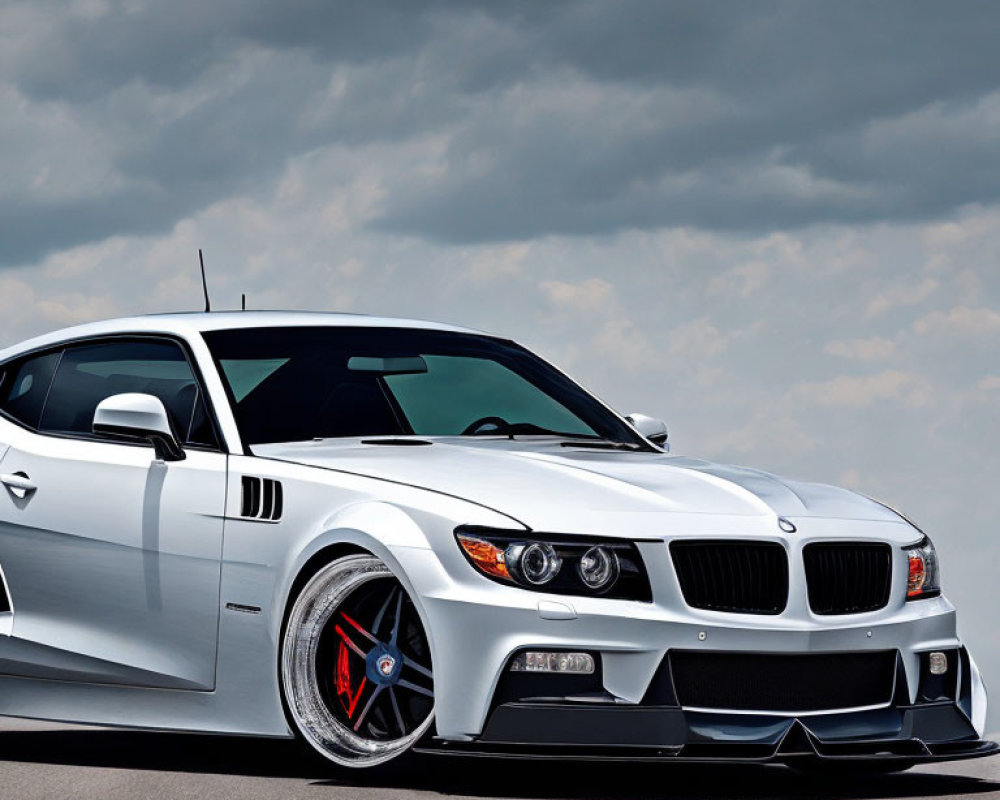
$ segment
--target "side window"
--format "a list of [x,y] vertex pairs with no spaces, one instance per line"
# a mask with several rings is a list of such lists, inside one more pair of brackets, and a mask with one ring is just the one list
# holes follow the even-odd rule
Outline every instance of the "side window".
[[71,346],[64,351],[49,392],[39,426],[45,432],[91,434],[94,415],[97,405],[106,398],[118,394],[135,392],[154,395],[163,402],[179,439],[183,444],[216,445],[200,388],[180,347],[171,341],[122,341]]
[[28,427],[37,428],[52,378],[61,354],[56,352],[31,357],[5,365],[0,372],[0,410]]

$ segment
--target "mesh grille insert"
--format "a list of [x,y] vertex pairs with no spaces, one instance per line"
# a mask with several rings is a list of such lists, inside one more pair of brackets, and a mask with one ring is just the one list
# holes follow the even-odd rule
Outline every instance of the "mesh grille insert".
[[896,651],[879,651],[855,653],[772,654],[671,651],[669,657],[678,704],[688,707],[750,711],[803,712],[885,705],[891,701],[895,681]]

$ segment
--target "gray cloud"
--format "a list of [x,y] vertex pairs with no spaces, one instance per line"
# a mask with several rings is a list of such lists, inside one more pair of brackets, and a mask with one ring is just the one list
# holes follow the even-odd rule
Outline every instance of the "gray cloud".
[[370,223],[379,230],[450,242],[519,240],[547,234],[591,235],[623,229],[683,226],[752,232],[827,222],[927,219],[999,197],[1000,181],[992,148],[1000,131],[998,112],[1000,8],[979,2],[771,3],[564,2],[483,4],[456,2],[198,2],[83,4],[67,14],[63,3],[15,5],[1,63],[9,84],[0,111],[26,117],[56,108],[96,137],[105,172],[74,197],[51,196],[34,184],[74,183],[88,163],[51,165],[51,143],[32,149],[47,120],[18,128],[25,175],[0,196],[0,264],[27,263],[55,249],[123,232],[168,231],[178,220],[221,198],[275,178],[294,156],[324,146],[436,138],[434,158],[384,179],[382,203]]
[[62,3],[47,5],[30,48],[24,48],[14,70],[20,87],[27,95],[44,100],[87,100],[98,96],[137,79],[153,87],[182,88],[220,62],[231,58],[234,50],[246,42],[275,49],[305,48],[339,62],[368,62],[417,49],[433,37],[436,3],[385,2],[376,4],[361,2],[328,3],[321,0],[292,0],[285,2],[222,0],[208,4],[190,0],[167,4],[114,2],[91,13],[60,14]]
[[[573,234],[682,224],[746,231],[866,219],[922,219],[949,212],[964,203],[995,200],[1000,184],[989,149],[1000,131],[1000,120],[979,102],[1000,84],[1000,61],[990,40],[1000,31],[1000,15],[979,4],[960,4],[952,17],[937,4],[875,4],[794,4],[683,6],[636,4],[595,5],[568,13],[535,35],[533,43],[556,66],[569,66],[593,80],[596,100],[569,113],[553,94],[553,106],[529,121],[494,106],[456,137],[446,157],[446,180],[424,181],[393,197],[383,222],[388,228],[452,240],[520,238],[554,232]],[[925,131],[918,111],[937,105],[958,119],[942,131]],[[703,99],[703,105],[674,110],[664,95],[679,90]],[[897,139],[871,140],[890,121]],[[623,112],[621,97],[647,98]],[[492,168],[479,170],[477,157],[489,154]]]

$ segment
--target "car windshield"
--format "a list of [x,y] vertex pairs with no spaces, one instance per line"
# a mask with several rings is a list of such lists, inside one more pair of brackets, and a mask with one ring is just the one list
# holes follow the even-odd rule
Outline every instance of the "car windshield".
[[642,440],[598,401],[550,365],[514,343],[482,335],[414,329],[328,326],[322,327],[255,328],[206,332],[204,336],[228,388],[241,435],[247,445],[358,436],[554,435],[578,440],[609,441],[637,447]]

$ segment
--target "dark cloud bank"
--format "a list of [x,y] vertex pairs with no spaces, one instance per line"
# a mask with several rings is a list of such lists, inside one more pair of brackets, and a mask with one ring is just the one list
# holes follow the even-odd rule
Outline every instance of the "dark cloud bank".
[[[290,157],[332,144],[350,148],[439,136],[443,146],[434,170],[404,170],[391,179],[373,227],[445,242],[520,240],[550,234],[597,235],[623,229],[689,225],[709,229],[757,232],[819,223],[913,220],[944,217],[965,204],[993,204],[1000,193],[1000,47],[1000,5],[982,2],[559,2],[461,3],[185,1],[111,4],[103,13],[71,16],[60,3],[19,6],[17,51],[4,62],[22,112],[54,107],[100,135],[111,177],[70,198],[11,187],[0,198],[0,265],[27,264],[47,252],[117,234],[160,232],[219,198],[258,189],[278,176]],[[43,165],[44,157],[22,141],[20,149]]]

